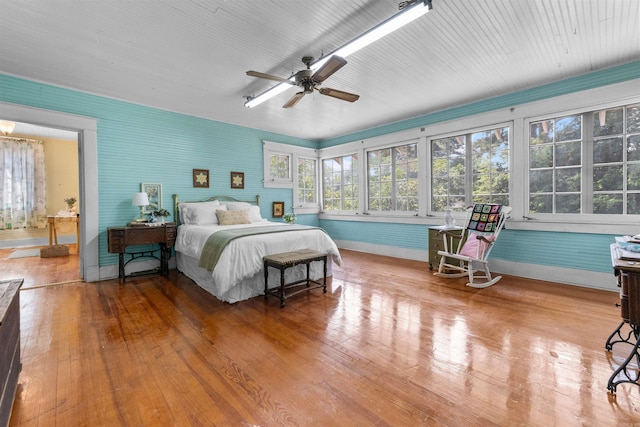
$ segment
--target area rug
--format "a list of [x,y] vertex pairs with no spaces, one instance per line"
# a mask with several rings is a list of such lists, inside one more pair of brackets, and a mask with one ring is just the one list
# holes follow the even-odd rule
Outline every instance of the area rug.
[[16,250],[11,253],[8,257],[8,259],[20,258],[29,257],[36,257],[40,256],[40,249],[28,249],[24,250]]

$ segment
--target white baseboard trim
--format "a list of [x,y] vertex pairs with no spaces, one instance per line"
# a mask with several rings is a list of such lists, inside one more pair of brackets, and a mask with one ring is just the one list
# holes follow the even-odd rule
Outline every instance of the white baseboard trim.
[[[604,273],[532,264],[514,262],[496,259],[490,259],[490,269],[492,273],[505,274],[526,278],[547,281],[561,284],[619,292],[616,278],[613,273]],[[391,246],[350,241],[336,240],[336,243],[340,249],[351,250],[379,255],[426,262],[424,267],[428,269],[428,251],[402,248]]]
[[427,264],[428,256],[428,251],[403,248],[393,246],[381,245],[360,242],[335,240],[336,245],[341,249],[350,250],[374,254],[418,261],[423,261]]

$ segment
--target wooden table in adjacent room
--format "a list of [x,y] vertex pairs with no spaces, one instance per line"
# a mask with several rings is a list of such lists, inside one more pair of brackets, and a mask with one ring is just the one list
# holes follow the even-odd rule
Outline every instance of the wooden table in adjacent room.
[[49,233],[49,246],[58,245],[58,234],[57,225],[64,223],[76,223],[76,242],[79,254],[80,244],[80,220],[79,215],[65,216],[55,215],[57,216],[47,216],[48,221]]

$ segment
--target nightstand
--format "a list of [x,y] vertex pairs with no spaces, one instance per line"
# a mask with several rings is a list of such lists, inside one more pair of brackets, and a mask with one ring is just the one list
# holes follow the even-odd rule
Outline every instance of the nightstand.
[[[175,223],[163,223],[165,224],[153,226],[141,224],[122,227],[108,227],[108,253],[119,253],[119,276],[121,283],[124,283],[125,277],[125,266],[130,262],[136,259],[145,257],[150,258],[155,258],[160,260],[160,266],[159,270],[161,274],[168,275],[168,263],[171,256],[171,250],[174,245],[176,237],[177,227]],[[151,244],[159,244],[160,258],[153,254],[159,249],[134,252],[127,252],[127,248],[131,246],[148,245]],[[158,270],[152,270],[148,272],[141,272],[136,274],[143,274],[156,272]],[[130,259],[125,262],[125,254],[130,256]]]
[[[428,236],[428,245],[429,269],[432,270],[438,268],[441,256],[437,252],[445,249],[444,244],[444,237],[440,233],[441,230],[446,230],[456,232],[460,234],[461,238],[464,231],[464,227],[455,227],[435,226],[429,227]],[[453,244],[457,247],[460,238],[453,238]]]

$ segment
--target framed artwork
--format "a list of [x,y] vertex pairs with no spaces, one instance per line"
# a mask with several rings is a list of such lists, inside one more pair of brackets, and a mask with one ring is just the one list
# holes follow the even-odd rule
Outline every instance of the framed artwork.
[[149,205],[144,207],[142,211],[145,214],[149,214],[162,208],[161,204],[162,202],[162,184],[141,183],[141,192],[147,193]]
[[231,172],[230,175],[230,185],[232,189],[244,189],[244,173],[242,172]]
[[193,188],[209,188],[209,170],[199,169],[193,169]]
[[284,202],[273,202],[273,206],[272,215],[274,218],[278,218],[283,217],[284,213]]

